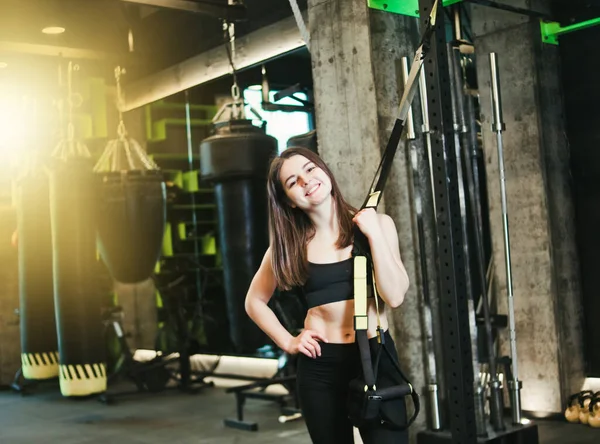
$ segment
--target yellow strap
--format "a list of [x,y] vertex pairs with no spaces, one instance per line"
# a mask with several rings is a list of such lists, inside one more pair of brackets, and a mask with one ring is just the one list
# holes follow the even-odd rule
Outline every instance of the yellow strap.
[[380,315],[379,311],[378,300],[379,298],[378,293],[376,288],[375,271],[373,267],[372,271],[373,289],[376,307],[377,321],[377,326],[378,336],[381,329]]
[[376,208],[378,204],[379,196],[382,193],[379,191],[372,191],[369,196],[367,203],[364,208]]
[[[355,305],[354,326],[355,330],[367,330],[368,326],[367,301],[367,293],[368,289],[367,280],[367,260],[365,256],[355,256],[354,261],[354,297]],[[379,297],[376,287],[375,274],[374,268],[372,268],[373,291],[375,300],[376,307],[378,334],[381,329],[381,324],[378,301]]]
[[355,305],[354,309],[355,313],[354,318],[354,326],[355,330],[367,330],[368,326],[367,305],[367,258],[364,256],[354,256],[354,297]]

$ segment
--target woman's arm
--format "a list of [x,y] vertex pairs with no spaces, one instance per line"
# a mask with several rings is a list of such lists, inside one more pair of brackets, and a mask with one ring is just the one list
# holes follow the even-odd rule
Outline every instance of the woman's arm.
[[392,308],[398,307],[403,301],[409,286],[409,278],[400,256],[398,238],[395,225],[391,217],[384,214],[378,214],[371,208],[358,212],[354,219],[357,224],[369,241],[375,272],[375,279],[379,296]]
[[317,340],[325,341],[318,333],[305,329],[299,336],[295,337],[290,334],[280,322],[272,310],[267,304],[271,298],[276,287],[276,282],[271,263],[271,252],[270,247],[265,254],[261,264],[250,285],[245,301],[245,308],[248,315],[257,325],[260,329],[268,335],[276,344],[281,349],[290,354],[302,353],[313,358],[321,354],[320,347]]
[[287,351],[293,336],[285,329],[271,309],[267,304],[270,300],[276,288],[276,283],[271,264],[271,252],[270,247],[265,254],[261,264],[250,285],[245,301],[245,309],[250,318],[256,323],[258,327],[270,337],[281,350]]

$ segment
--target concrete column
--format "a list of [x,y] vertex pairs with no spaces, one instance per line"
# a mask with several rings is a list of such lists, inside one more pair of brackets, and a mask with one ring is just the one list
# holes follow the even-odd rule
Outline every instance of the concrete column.
[[[583,381],[583,360],[580,330],[577,326],[580,313],[578,270],[573,229],[573,212],[568,179],[568,146],[564,136],[557,49],[541,43],[539,23],[524,16],[482,7],[472,6],[472,19],[477,61],[483,140],[486,163],[490,218],[495,265],[495,295],[500,313],[507,313],[506,296],[507,292],[503,242],[498,159],[495,135],[491,131],[491,118],[489,52],[498,53],[504,123],[504,152],[516,318],[516,326],[519,376],[523,383],[522,402],[524,410],[546,413],[560,412],[566,396],[580,388]],[[501,339],[502,354],[510,354],[506,333]],[[516,5],[528,7],[530,2],[512,1]]]
[[[319,139],[319,152],[332,169],[340,186],[350,203],[357,206],[362,204],[392,129],[403,88],[400,62],[404,55],[412,61],[418,36],[416,19],[379,11],[369,10],[364,0],[309,0],[308,6],[317,130]],[[380,211],[389,214],[395,221],[398,231],[401,254],[411,281],[411,286],[402,307],[388,311],[391,332],[396,342],[402,367],[417,389],[424,395],[423,337],[419,309],[421,299],[416,236],[410,182],[410,167],[407,163],[405,142],[400,142]],[[417,425],[410,430],[413,435],[424,425],[426,415],[424,406]],[[425,201],[426,219],[432,220],[431,204]],[[435,283],[433,268],[434,254],[427,254],[431,258],[430,279]],[[435,240],[431,236],[428,241],[430,248]],[[419,115],[418,100],[414,114]]]
[[380,160],[380,142],[377,111],[377,102],[371,56],[371,40],[367,2],[360,0],[308,0],[308,7],[311,47],[311,56],[319,147],[320,154],[332,170],[348,202],[355,206],[361,206]]
[[570,167],[570,151],[565,129],[564,108],[559,76],[560,64],[559,52],[556,46],[541,43],[537,39],[536,54],[539,61],[537,74],[539,107],[542,111],[541,122],[543,129],[540,135],[542,147],[544,184],[546,188],[551,239],[550,248],[553,276],[552,282],[555,305],[555,319],[558,336],[557,348],[560,376],[562,406],[569,395],[580,390],[585,378],[585,368],[583,338],[583,304],[578,252],[576,240],[575,215]]

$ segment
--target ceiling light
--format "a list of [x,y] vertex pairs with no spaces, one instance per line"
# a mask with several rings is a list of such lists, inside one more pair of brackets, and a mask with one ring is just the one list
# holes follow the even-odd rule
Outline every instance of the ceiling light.
[[64,27],[56,26],[50,26],[42,29],[43,34],[54,35],[61,34],[65,32],[65,28]]

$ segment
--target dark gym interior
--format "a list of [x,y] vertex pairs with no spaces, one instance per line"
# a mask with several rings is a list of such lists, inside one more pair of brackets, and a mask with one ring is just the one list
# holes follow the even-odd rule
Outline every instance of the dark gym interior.
[[[364,199],[398,121],[404,126],[390,169],[381,209],[395,220],[400,250],[411,284],[404,301],[389,317],[400,364],[422,399],[419,416],[409,430],[411,443],[593,443],[600,441],[600,345],[596,342],[600,305],[596,287],[600,258],[600,136],[599,87],[600,1],[587,0],[0,0],[0,443],[268,443],[310,444],[296,385],[297,356],[282,350],[247,316],[244,300],[269,244],[266,179],[270,161],[291,146],[304,146],[319,154],[331,168],[344,195],[357,208]],[[291,335],[301,334],[307,309],[301,293],[276,289],[268,305]]]

